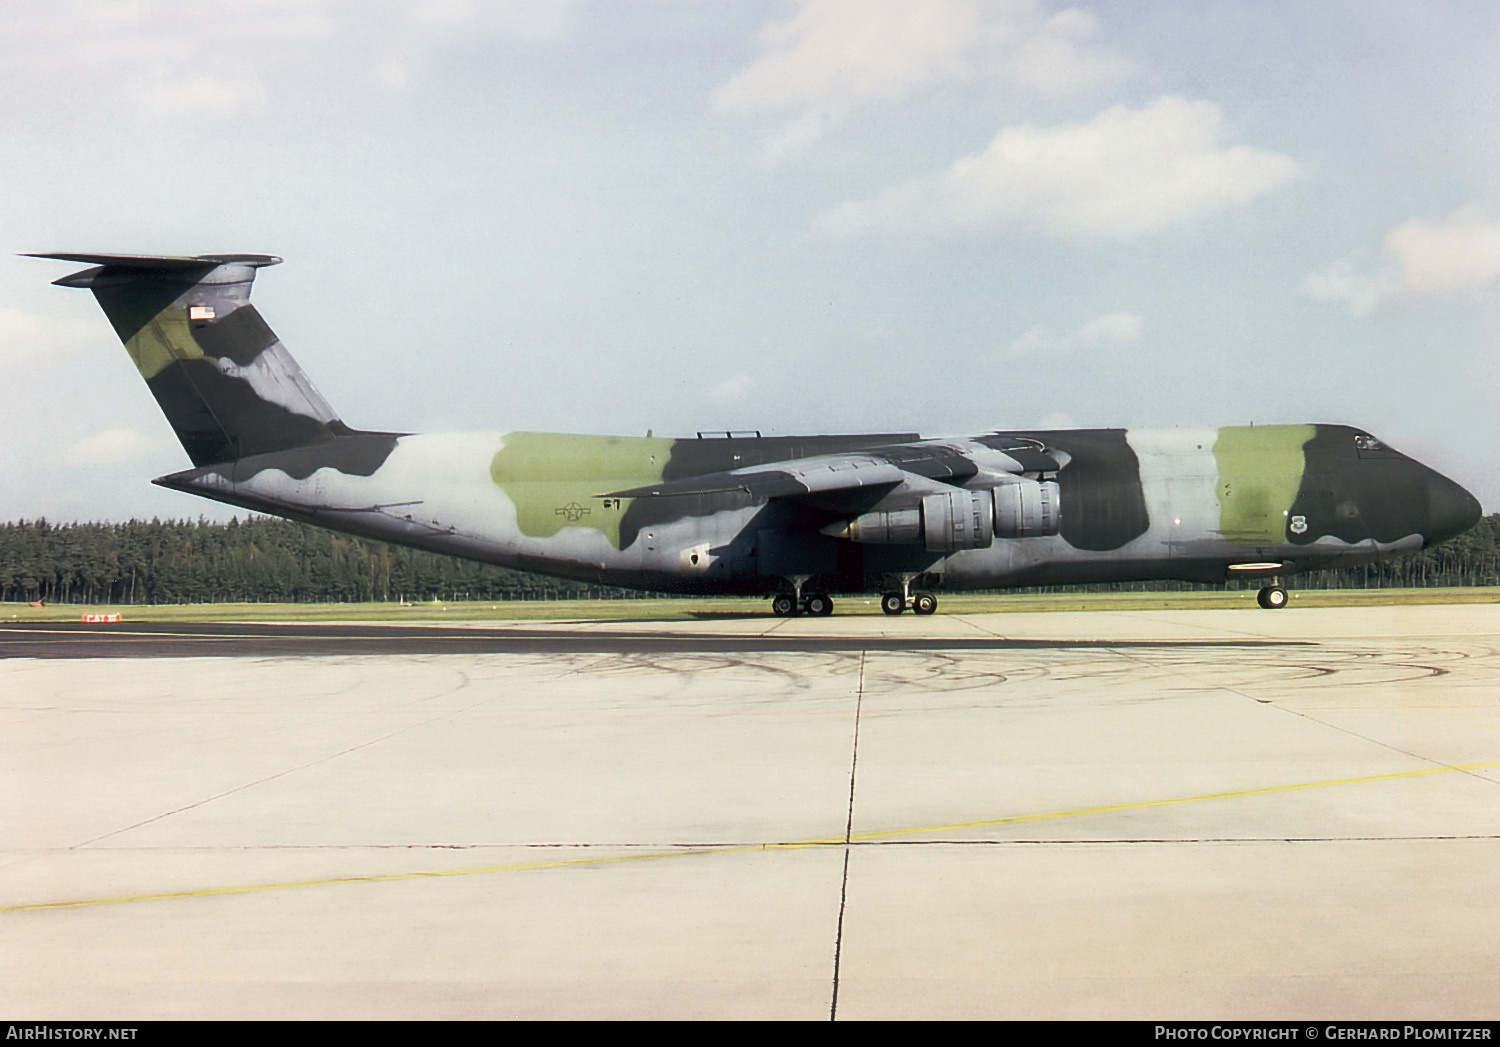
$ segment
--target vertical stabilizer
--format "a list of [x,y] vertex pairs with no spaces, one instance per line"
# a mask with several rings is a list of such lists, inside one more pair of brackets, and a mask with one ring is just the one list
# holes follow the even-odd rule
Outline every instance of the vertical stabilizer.
[[248,300],[257,268],[277,264],[281,259],[262,255],[210,255],[189,257],[49,254],[40,257],[90,264],[90,268],[56,281],[57,285],[91,289],[196,467],[321,442],[349,432]]

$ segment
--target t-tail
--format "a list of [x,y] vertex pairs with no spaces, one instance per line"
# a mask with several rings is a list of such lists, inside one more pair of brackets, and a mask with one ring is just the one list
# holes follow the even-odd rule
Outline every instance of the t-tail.
[[257,269],[282,261],[267,255],[231,254],[182,257],[69,254],[30,255],[93,266],[55,281],[56,285],[91,289],[196,467],[320,443],[352,432],[315,388],[248,300]]

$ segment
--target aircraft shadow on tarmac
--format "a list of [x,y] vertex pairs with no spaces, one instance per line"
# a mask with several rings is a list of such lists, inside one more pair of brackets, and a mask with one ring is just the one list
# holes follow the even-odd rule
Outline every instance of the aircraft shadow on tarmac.
[[826,653],[871,651],[1221,648],[1230,649],[1316,646],[1308,641],[1271,639],[1177,639],[1007,638],[1002,636],[862,635],[796,635],[783,632],[708,634],[669,624],[650,629],[621,629],[282,623],[121,623],[104,626],[74,622],[0,623],[0,658],[19,658],[357,656],[610,653],[702,654],[759,652]]

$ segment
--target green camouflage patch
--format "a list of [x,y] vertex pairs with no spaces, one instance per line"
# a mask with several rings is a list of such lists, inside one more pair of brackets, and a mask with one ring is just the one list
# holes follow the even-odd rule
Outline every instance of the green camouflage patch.
[[175,360],[205,359],[206,355],[193,337],[190,327],[187,310],[170,306],[155,316],[126,341],[126,348],[143,378],[151,380]]
[[1304,446],[1315,436],[1314,426],[1264,426],[1221,428],[1213,448],[1218,470],[1217,495],[1220,508],[1219,531],[1226,539],[1243,545],[1285,543],[1290,509],[1297,496],[1305,467]]
[[660,483],[675,440],[665,439],[612,437],[535,433],[509,433],[504,438],[504,446],[491,461],[491,478],[516,504],[518,530],[534,539],[554,536],[565,527],[589,527],[601,531],[616,549],[620,547],[620,518],[633,500],[598,497],[605,492]]

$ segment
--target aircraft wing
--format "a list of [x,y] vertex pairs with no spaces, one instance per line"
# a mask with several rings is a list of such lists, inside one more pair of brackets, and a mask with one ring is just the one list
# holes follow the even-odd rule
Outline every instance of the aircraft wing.
[[834,509],[845,507],[855,512],[878,500],[904,482],[917,478],[959,486],[982,472],[1017,474],[1040,467],[1058,468],[1050,459],[1040,462],[1017,452],[1031,448],[999,449],[966,441],[924,441],[876,447],[867,451],[784,460],[731,470],[669,480],[652,485],[609,492],[602,497],[649,498],[690,497],[739,493],[758,499],[791,498]]
[[899,485],[907,475],[900,466],[873,455],[841,455],[788,460],[668,481],[652,485],[607,493],[605,497],[651,498],[694,496],[741,493],[757,498],[780,498]]

